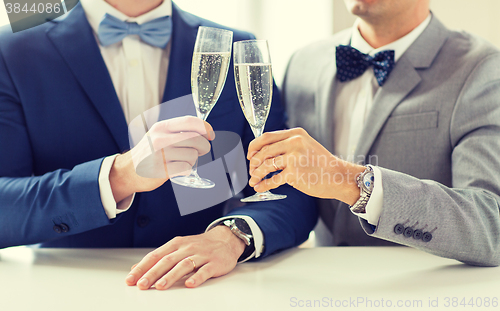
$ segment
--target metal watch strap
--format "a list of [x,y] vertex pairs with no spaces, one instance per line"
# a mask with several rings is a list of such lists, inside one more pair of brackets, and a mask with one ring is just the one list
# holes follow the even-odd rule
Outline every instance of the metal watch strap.
[[245,250],[241,256],[239,257],[238,262],[246,259],[253,254],[255,250],[255,246],[253,238],[251,234],[251,230],[247,223],[241,219],[238,218],[234,219],[227,219],[221,222],[217,225],[223,225],[228,227],[234,235],[241,239],[246,245]]
[[[356,203],[350,207],[351,211],[355,213],[366,213],[366,207],[371,196],[373,185],[371,185],[371,189],[369,189],[363,185],[364,178],[366,175],[371,173],[373,176],[373,170],[370,166],[366,166],[366,168],[364,172],[359,175],[358,176],[356,180],[359,188],[360,188],[360,197]],[[373,183],[373,178],[372,181]]]
[[352,212],[357,213],[366,213],[366,206],[368,202],[371,195],[369,194],[364,194],[366,195],[361,195],[357,202],[353,205],[350,208]]
[[234,235],[241,239],[247,246],[251,245],[253,238],[254,237],[250,234],[246,233],[239,228],[236,223],[235,219],[226,219],[226,220],[222,222],[222,224],[228,227]]

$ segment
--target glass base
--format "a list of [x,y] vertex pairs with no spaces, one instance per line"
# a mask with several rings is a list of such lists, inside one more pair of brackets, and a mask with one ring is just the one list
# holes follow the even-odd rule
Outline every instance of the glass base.
[[172,183],[178,184],[179,185],[193,188],[204,189],[209,189],[214,187],[215,183],[209,179],[201,178],[197,175],[191,174],[190,175],[184,176],[177,176],[170,179]]
[[274,194],[268,191],[260,193],[257,193],[249,197],[244,198],[239,201],[244,202],[246,203],[249,202],[256,202],[265,201],[278,200],[287,198],[287,196],[285,195],[278,194]]

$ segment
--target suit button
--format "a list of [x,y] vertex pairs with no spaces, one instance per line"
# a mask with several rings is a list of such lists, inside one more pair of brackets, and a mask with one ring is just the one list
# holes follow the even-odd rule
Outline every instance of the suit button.
[[404,226],[401,224],[397,224],[394,228],[394,230],[395,234],[399,234],[398,235],[403,233],[404,229]]
[[54,231],[59,234],[62,233],[63,230],[62,230],[61,226],[57,225],[54,225],[53,228]]
[[146,227],[149,223],[150,220],[148,216],[142,215],[137,217],[137,225],[142,228]]
[[69,226],[63,223],[62,222],[59,226],[61,227],[62,232],[66,233],[67,232],[69,231]]
[[404,232],[404,236],[407,238],[414,236],[413,235],[414,230],[412,228],[408,227],[406,228],[405,228]]
[[432,240],[432,234],[429,232],[424,232],[422,238],[423,242],[428,242]]
[[414,239],[417,240],[421,239],[423,235],[423,231],[419,229],[418,229],[414,231],[413,236]]

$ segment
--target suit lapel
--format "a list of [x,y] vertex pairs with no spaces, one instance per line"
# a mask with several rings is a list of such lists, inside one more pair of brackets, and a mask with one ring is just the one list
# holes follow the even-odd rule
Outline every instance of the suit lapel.
[[61,20],[52,28],[48,31],[47,35],[59,52],[66,63],[73,73],[107,126],[113,137],[120,151],[124,151],[129,149],[129,145],[127,133],[127,126],[123,111],[117,96],[108,71],[101,54],[92,30],[87,20],[81,4],[78,4],[65,19]]
[[172,10],[173,28],[171,48],[167,81],[162,103],[191,93],[191,69],[192,57],[198,29],[199,21],[186,14],[172,2]]
[[[333,152],[333,139],[332,134],[334,130],[333,113],[336,95],[335,90],[338,82],[336,78],[336,61],[335,52],[336,46],[332,46],[332,49],[327,52],[327,54],[332,56],[330,62],[326,64],[320,74],[318,86],[316,93],[317,102],[319,103],[316,110],[317,118],[320,122],[318,131],[320,143],[331,152]],[[344,37],[339,40],[339,44],[346,45],[350,43],[351,33],[349,30]]]
[[449,31],[433,16],[429,25],[401,57],[394,68],[384,86],[380,88],[375,96],[373,106],[368,118],[364,126],[360,140],[355,154],[359,156],[367,156],[372,146],[383,127],[393,111],[422,80],[416,69],[424,69],[429,67],[448,37]]
[[317,96],[320,103],[321,103],[316,111],[317,119],[320,122],[319,127],[319,135],[320,143],[331,152],[333,152],[333,139],[331,135],[333,131],[333,110],[335,103],[335,88],[337,81],[335,78],[336,74],[335,57],[334,60],[325,66],[320,81]]

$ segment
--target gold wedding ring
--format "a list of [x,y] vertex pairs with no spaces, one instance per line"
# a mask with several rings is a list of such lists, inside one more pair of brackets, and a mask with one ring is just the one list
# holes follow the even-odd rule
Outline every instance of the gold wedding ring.
[[194,260],[189,257],[186,257],[186,259],[188,259],[192,262],[193,266],[193,271],[197,270],[196,269],[196,265],[194,261]]
[[277,158],[273,157],[272,163],[276,171],[279,171],[281,169],[276,165],[275,160]]

